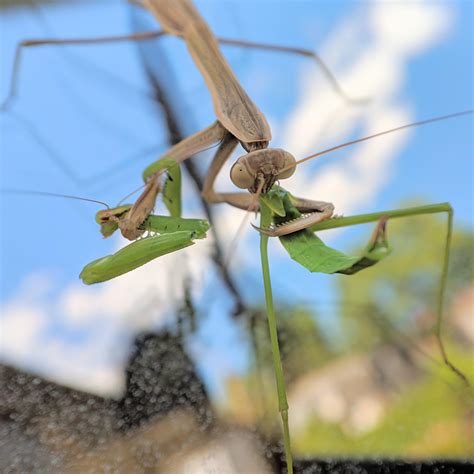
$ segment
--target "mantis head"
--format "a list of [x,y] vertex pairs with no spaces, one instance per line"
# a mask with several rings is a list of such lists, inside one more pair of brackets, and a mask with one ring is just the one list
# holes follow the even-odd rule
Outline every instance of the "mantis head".
[[128,204],[114,208],[98,211],[96,214],[96,221],[100,226],[100,230],[102,235],[106,238],[112,235],[119,227],[119,221],[123,219],[133,206]]
[[265,195],[268,191],[277,180],[286,179],[292,176],[295,170],[296,159],[288,152],[282,149],[277,149],[265,148],[252,151],[238,159],[232,167],[230,173],[230,177],[234,185],[242,189],[247,189],[251,192],[255,193],[261,181],[263,181],[262,193]]

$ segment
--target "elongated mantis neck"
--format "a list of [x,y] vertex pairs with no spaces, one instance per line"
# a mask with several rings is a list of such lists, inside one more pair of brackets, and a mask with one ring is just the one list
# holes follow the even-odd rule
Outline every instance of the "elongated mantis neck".
[[[286,391],[278,339],[276,320],[275,316],[268,258],[268,236],[260,233],[260,247],[262,270],[265,293],[265,298],[269,331],[271,343],[273,363],[275,372],[278,397],[278,405],[280,414],[282,419],[284,440],[284,447],[288,473],[293,474],[293,467],[288,418],[288,404],[286,395]],[[271,224],[271,210],[261,202],[261,217],[260,226],[266,228]]]

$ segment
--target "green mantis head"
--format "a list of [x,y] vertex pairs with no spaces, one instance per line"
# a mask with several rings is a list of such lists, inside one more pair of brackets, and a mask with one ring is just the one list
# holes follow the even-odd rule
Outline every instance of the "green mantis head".
[[127,213],[128,213],[132,206],[131,204],[126,204],[115,208],[98,211],[96,214],[96,221],[100,226],[100,231],[104,238],[111,236],[119,227],[119,221],[124,218]]

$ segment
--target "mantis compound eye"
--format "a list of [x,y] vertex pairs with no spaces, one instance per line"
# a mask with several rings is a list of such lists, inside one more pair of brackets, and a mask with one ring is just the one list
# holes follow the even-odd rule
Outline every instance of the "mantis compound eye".
[[294,173],[296,169],[296,160],[294,156],[287,152],[285,152],[284,155],[284,164],[282,172],[280,172],[277,176],[278,179],[286,179],[292,176]]
[[251,174],[245,164],[239,159],[232,167],[230,173],[230,177],[234,185],[242,189],[247,189],[253,186],[256,177]]

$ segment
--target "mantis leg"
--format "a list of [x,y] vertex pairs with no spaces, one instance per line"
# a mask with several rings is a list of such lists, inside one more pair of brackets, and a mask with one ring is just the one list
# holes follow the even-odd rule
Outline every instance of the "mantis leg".
[[[227,203],[233,206],[247,211],[252,205],[254,200],[253,194],[243,192],[233,193],[218,193],[214,191],[214,184],[218,174],[226,161],[230,156],[238,143],[238,141],[232,134],[228,133],[222,142],[215,155],[207,174],[203,187],[202,195],[207,202],[212,203]],[[255,202],[255,208],[258,209],[258,202]]]
[[392,218],[397,218],[438,213],[447,213],[447,230],[444,250],[443,263],[438,289],[437,302],[437,316],[435,328],[435,336],[438,343],[444,364],[460,378],[466,385],[470,385],[468,380],[462,371],[459,369],[450,361],[446,351],[441,333],[445,301],[445,293],[448,274],[450,250],[452,237],[453,209],[449,203],[436,204],[403,209],[399,209],[332,219],[319,223],[311,227],[311,231],[318,231],[378,221],[381,217]]
[[255,42],[243,40],[237,40],[219,37],[216,37],[220,44],[222,44],[239,47],[257,49],[276,52],[287,53],[301,56],[311,58],[321,70],[327,80],[331,85],[336,93],[345,101],[349,103],[362,105],[370,101],[366,98],[352,98],[346,93],[340,85],[335,76],[318,54],[308,49]]
[[129,212],[127,216],[122,222],[120,228],[123,236],[128,239],[133,240],[144,232],[140,227],[153,210],[156,198],[160,188],[160,179],[161,175],[164,171],[162,159],[173,160],[177,162],[183,161],[194,154],[204,150],[223,139],[227,132],[218,121],[210,126],[183,140],[169,149],[160,159],[146,168],[143,175],[146,185],[144,190],[135,203]]
[[160,160],[165,158],[174,160],[179,163],[202,151],[207,149],[219,142],[222,142],[227,137],[228,133],[226,129],[221,125],[218,120],[208,127],[186,138],[170,148],[156,161],[150,165],[144,170],[143,175],[144,180],[148,181],[151,177],[157,171],[156,167]]
[[302,198],[292,197],[291,198],[293,204],[299,212],[301,212],[303,216],[287,221],[282,224],[265,229],[254,227],[260,232],[271,237],[278,237],[290,234],[310,227],[318,223],[322,222],[331,218],[334,211],[334,204],[322,201],[315,201]]
[[[157,39],[170,33],[161,30],[153,30],[124,35],[119,35],[84,38],[56,39],[52,38],[23,40],[17,45],[15,53],[9,93],[0,106],[0,111],[8,109],[12,102],[16,96],[21,63],[22,53],[25,48],[44,46],[73,45],[101,44],[132,41],[147,41]],[[357,104],[367,103],[368,99],[355,99],[346,94],[331,71],[321,58],[315,53],[308,49],[261,43],[242,40],[236,40],[227,38],[217,37],[217,41],[221,44],[245,48],[249,48],[293,54],[313,59],[321,69],[326,78],[331,84],[335,91],[347,102]],[[141,2],[132,2],[144,8]]]
[[58,45],[76,45],[99,44],[112,43],[130,41],[140,41],[157,39],[167,34],[165,31],[157,30],[125,35],[108,36],[85,38],[55,39],[53,38],[24,40],[19,43],[16,48],[13,65],[12,74],[10,82],[10,89],[7,96],[0,106],[0,111],[7,110],[16,96],[22,56],[24,49],[32,47]]
[[155,206],[156,197],[160,189],[160,176],[158,175],[148,181],[144,190],[120,224],[120,229],[123,236],[129,240],[134,240],[141,236],[144,231],[140,227],[146,219],[152,212]]

